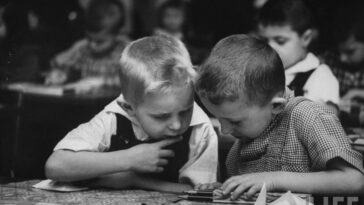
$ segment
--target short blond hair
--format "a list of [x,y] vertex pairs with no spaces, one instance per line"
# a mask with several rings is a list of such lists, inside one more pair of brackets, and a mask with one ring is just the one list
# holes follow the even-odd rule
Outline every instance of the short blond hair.
[[131,42],[124,50],[121,55],[120,64],[121,65],[120,72],[121,91],[124,96],[125,100],[135,106],[138,106],[142,101],[145,94],[157,91],[166,92],[170,91],[173,87],[187,86],[194,82],[196,76],[196,72],[193,68],[188,51],[181,41],[173,37],[160,35],[158,36],[145,37]]

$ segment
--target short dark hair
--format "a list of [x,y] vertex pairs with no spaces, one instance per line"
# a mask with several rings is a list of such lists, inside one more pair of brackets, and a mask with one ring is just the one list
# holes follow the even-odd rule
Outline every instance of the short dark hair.
[[300,35],[304,33],[308,29],[312,28],[315,26],[313,14],[308,4],[303,0],[269,0],[262,8],[259,13],[258,18],[258,23],[264,26],[275,25],[283,26],[281,25],[287,25],[291,26],[292,30],[296,31]]
[[364,23],[363,18],[364,20],[364,14],[362,10],[362,12],[355,13],[355,14],[350,16],[351,18],[344,22],[340,22],[339,28],[337,32],[335,37],[338,42],[342,42],[346,41],[349,37],[353,36],[357,41],[364,43]]
[[262,106],[269,102],[273,97],[277,93],[285,90],[285,77],[283,64],[277,53],[267,43],[262,40],[241,34],[227,37],[223,39],[216,44],[207,60],[198,68],[199,77],[196,83],[196,91],[202,98],[206,98],[214,104],[218,105],[226,101],[233,101],[238,99],[243,96],[247,98],[245,103],[250,104],[255,104]]
[[[85,17],[86,25],[86,30],[92,32],[99,32],[105,29],[109,29],[109,31],[113,33],[117,33],[124,23],[125,19],[125,8],[123,4],[120,0],[91,0],[91,1],[87,8]],[[115,17],[115,8],[116,8],[121,16],[117,19],[111,19]],[[111,20],[114,22],[106,22]]]

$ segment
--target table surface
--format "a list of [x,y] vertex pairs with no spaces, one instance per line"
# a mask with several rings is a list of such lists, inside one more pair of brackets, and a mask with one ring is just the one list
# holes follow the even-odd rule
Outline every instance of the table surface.
[[[210,203],[196,202],[183,200],[176,202],[178,195],[170,193],[165,193],[153,191],[137,190],[123,190],[101,189],[96,189],[74,192],[59,192],[49,191],[33,188],[32,186],[41,180],[31,180],[29,181],[16,182],[4,184],[0,184],[0,204],[29,205],[41,204],[44,205],[65,204],[70,205],[84,205],[88,204],[97,205],[125,204],[134,205],[152,205],[156,204],[160,205],[175,204],[185,205],[198,204],[212,204]],[[217,205],[217,203],[213,204]]]

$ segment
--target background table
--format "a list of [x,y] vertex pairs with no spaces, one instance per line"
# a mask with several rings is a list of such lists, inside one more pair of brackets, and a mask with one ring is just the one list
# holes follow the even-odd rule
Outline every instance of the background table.
[[91,93],[80,95],[64,95],[60,96],[30,93],[5,89],[0,89],[0,103],[2,106],[0,110],[0,175],[8,175],[9,171],[14,176],[20,178],[44,178],[44,163],[51,153],[56,143],[66,135],[71,130],[80,124],[88,121],[96,114],[102,110],[105,106],[119,95],[121,91],[109,90],[100,90],[100,92]]

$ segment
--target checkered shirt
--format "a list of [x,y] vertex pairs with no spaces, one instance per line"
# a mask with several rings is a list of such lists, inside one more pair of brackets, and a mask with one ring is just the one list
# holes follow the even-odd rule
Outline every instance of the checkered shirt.
[[232,147],[227,158],[226,164],[228,176],[257,172],[277,171],[300,172],[311,172],[324,170],[328,161],[337,157],[341,158],[362,172],[364,172],[363,167],[363,159],[362,155],[352,149],[341,125],[337,117],[330,111],[322,105],[310,101],[302,97],[293,98],[292,96],[287,96],[288,103],[284,111],[277,115],[266,129],[260,136],[253,140],[248,142],[237,140]]
[[356,88],[364,88],[364,71],[350,72],[343,69],[337,68],[333,68],[332,70],[334,74],[337,78],[339,82],[340,86],[340,95],[342,96],[348,91],[351,89]]

